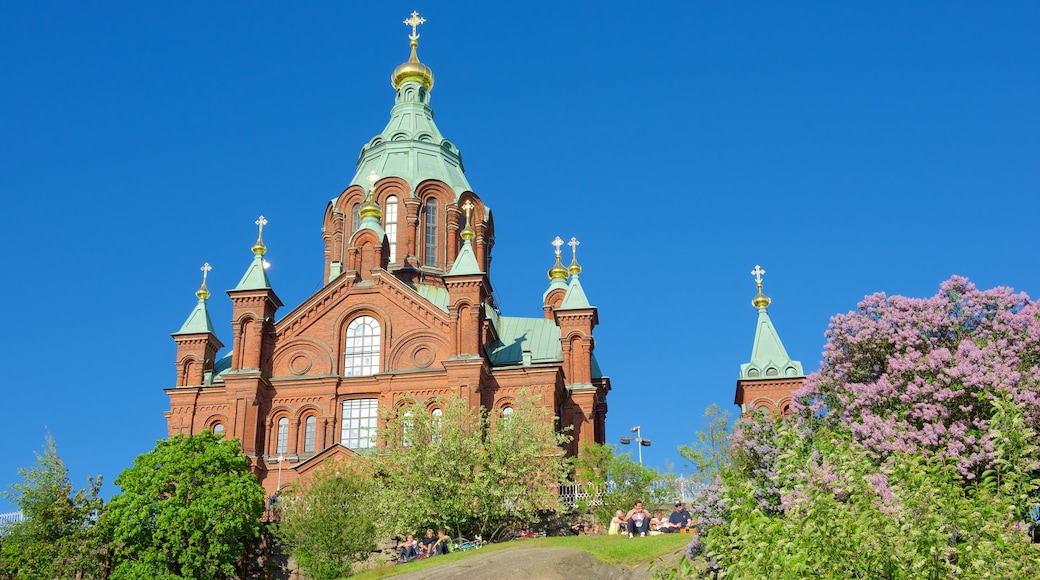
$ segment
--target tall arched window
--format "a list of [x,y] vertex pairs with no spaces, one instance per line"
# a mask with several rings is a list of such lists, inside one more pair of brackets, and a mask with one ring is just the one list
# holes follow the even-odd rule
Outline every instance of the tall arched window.
[[361,203],[356,203],[352,206],[351,215],[351,233],[356,232],[360,227],[360,215]]
[[440,408],[435,408],[432,412],[433,419],[432,420],[432,441],[436,443],[441,441],[441,432],[443,416],[443,410]]
[[312,415],[307,417],[305,424],[305,433],[304,452],[309,453],[314,452],[315,448],[316,426],[316,417]]
[[276,453],[283,454],[287,452],[289,421],[287,417],[283,417],[278,420],[277,427],[277,434]]
[[389,245],[389,263],[396,263],[396,240],[398,216],[398,201],[396,196],[388,196],[385,203],[384,224],[384,229]]
[[438,227],[438,204],[436,199],[431,198],[426,201],[425,233],[424,256],[424,264],[428,266],[437,266],[438,237],[437,233]]
[[367,376],[372,375],[379,371],[380,357],[380,325],[374,318],[367,316],[362,316],[353,320],[348,326],[346,334],[344,376],[350,377]]

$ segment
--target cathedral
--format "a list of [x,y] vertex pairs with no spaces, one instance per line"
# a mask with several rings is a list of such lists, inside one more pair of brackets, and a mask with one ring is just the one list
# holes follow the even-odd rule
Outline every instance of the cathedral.
[[240,282],[228,293],[233,309],[230,350],[225,353],[207,311],[206,264],[197,304],[173,338],[176,344],[176,386],[167,389],[171,408],[166,414],[169,434],[195,434],[207,429],[239,440],[259,479],[269,493],[314,469],[326,457],[347,455],[377,446],[380,414],[406,401],[420,402],[432,415],[440,415],[445,397],[456,396],[496,414],[509,414],[519,395],[537,396],[574,439],[564,451],[573,455],[587,443],[604,443],[609,383],[594,355],[598,309],[591,305],[581,285],[576,240],[570,239],[571,261],[565,268],[561,259],[562,239],[554,239],[555,259],[543,297],[543,318],[505,317],[493,299],[490,265],[495,238],[492,211],[466,180],[460,150],[435,126],[430,101],[435,75],[417,56],[419,15],[415,13],[404,23],[410,27],[411,57],[391,73],[396,96],[386,128],[362,146],[353,180],[326,206],[322,219],[324,266],[321,288],[286,314],[264,267],[263,216],[257,220],[258,236]]

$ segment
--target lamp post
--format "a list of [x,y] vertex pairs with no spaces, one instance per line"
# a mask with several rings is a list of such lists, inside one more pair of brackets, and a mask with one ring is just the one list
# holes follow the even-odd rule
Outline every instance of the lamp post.
[[276,489],[276,493],[280,491],[280,487],[281,487],[280,483],[281,479],[282,463],[286,460],[284,455],[280,455],[277,457],[278,465],[278,472]]
[[638,456],[640,465],[642,466],[641,446],[651,446],[651,439],[646,439],[641,437],[641,430],[640,426],[635,426],[630,431],[636,434],[636,437],[620,437],[620,443],[627,445],[634,441],[638,446]]

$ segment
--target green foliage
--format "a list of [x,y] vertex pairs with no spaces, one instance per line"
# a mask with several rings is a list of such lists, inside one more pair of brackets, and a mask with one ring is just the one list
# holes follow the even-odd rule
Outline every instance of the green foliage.
[[491,416],[483,407],[475,413],[460,396],[443,400],[443,416],[435,417],[422,405],[415,403],[402,406],[386,417],[380,439],[388,445],[372,458],[382,481],[381,506],[387,533],[399,535],[429,528],[444,528],[451,536],[480,535],[486,539],[494,538],[512,525],[535,519],[540,511],[557,509],[556,483],[563,480],[568,470],[568,463],[559,446],[569,440],[569,436],[555,432],[552,412],[522,391],[510,416]]
[[845,431],[822,428],[804,433],[793,421],[781,421],[774,431],[778,452],[773,480],[780,498],[780,511],[771,510],[757,492],[759,483],[745,471],[730,469],[724,472],[723,500],[729,509],[729,520],[721,525],[706,527],[690,547],[695,557],[687,570],[703,570],[715,563],[726,571],[726,578],[1023,578],[1034,578],[1040,561],[1040,546],[1031,543],[1021,517],[1022,509],[1036,509],[1035,465],[1020,454],[1031,449],[1037,435],[1021,421],[1022,408],[1007,399],[996,399],[1007,432],[995,435],[1004,471],[989,484],[967,484],[956,468],[956,462],[936,455],[896,452],[880,463]]
[[37,453],[37,465],[31,469],[19,468],[21,483],[13,485],[14,493],[3,493],[21,509],[25,519],[9,528],[0,546],[0,576],[26,578],[75,578],[80,573],[88,577],[99,576],[104,554],[102,540],[94,523],[103,508],[103,502],[98,496],[101,485],[101,477],[88,479],[88,488],[73,492],[68,476],[68,469],[58,455],[54,439],[48,435],[42,456]]
[[340,461],[326,461],[304,485],[294,485],[283,493],[282,500],[284,507],[281,521],[277,527],[276,534],[299,564],[305,576],[313,580],[331,580],[352,575],[352,564],[366,559],[375,545],[376,535],[375,521],[377,517],[372,509],[375,487],[370,474],[353,465],[348,465]]
[[678,450],[679,454],[692,465],[693,471],[691,479],[694,485],[705,485],[715,480],[731,463],[730,450],[728,439],[731,415],[729,411],[721,409],[717,404],[712,404],[704,410],[705,429],[697,432],[695,442],[688,446],[680,446]]
[[228,441],[207,431],[194,436],[177,435],[168,440],[159,441],[154,450],[136,458],[133,466],[123,471],[115,482],[123,491],[111,500],[103,521],[111,534],[113,565],[111,578],[115,580],[146,578],[163,580],[224,578],[235,575],[235,564],[245,555],[247,545],[258,539],[265,492],[249,469],[249,459],[242,454],[237,440]]

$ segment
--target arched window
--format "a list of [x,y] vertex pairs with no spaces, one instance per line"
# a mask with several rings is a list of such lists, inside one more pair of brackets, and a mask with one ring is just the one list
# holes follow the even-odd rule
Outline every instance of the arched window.
[[277,427],[277,434],[276,453],[283,454],[287,452],[289,421],[287,417],[283,417],[278,420]]
[[351,233],[356,232],[360,227],[360,215],[361,203],[356,203],[352,206],[351,215]]
[[413,417],[410,410],[403,415],[402,430],[402,444],[407,447],[411,445],[410,432],[412,431],[413,423]]
[[441,431],[443,414],[443,410],[440,408],[434,408],[431,414],[433,418],[432,423],[432,441],[436,443],[441,441]]
[[385,203],[384,224],[384,229],[389,245],[389,263],[396,263],[396,240],[398,216],[398,201],[396,196],[388,196]]
[[379,371],[380,357],[380,325],[374,318],[367,316],[362,316],[353,320],[348,326],[346,334],[344,376],[350,377],[369,376]]
[[312,415],[307,417],[305,424],[305,432],[304,453],[312,453],[315,449],[316,427],[316,417]]
[[502,417],[504,418],[508,418],[513,414],[514,410],[511,406],[507,406],[502,409]]
[[224,434],[224,425],[218,422],[213,425],[212,429],[212,433],[222,438]]
[[428,266],[437,266],[438,237],[437,233],[438,227],[438,204],[436,199],[430,198],[426,203],[425,230],[424,259],[424,264]]

